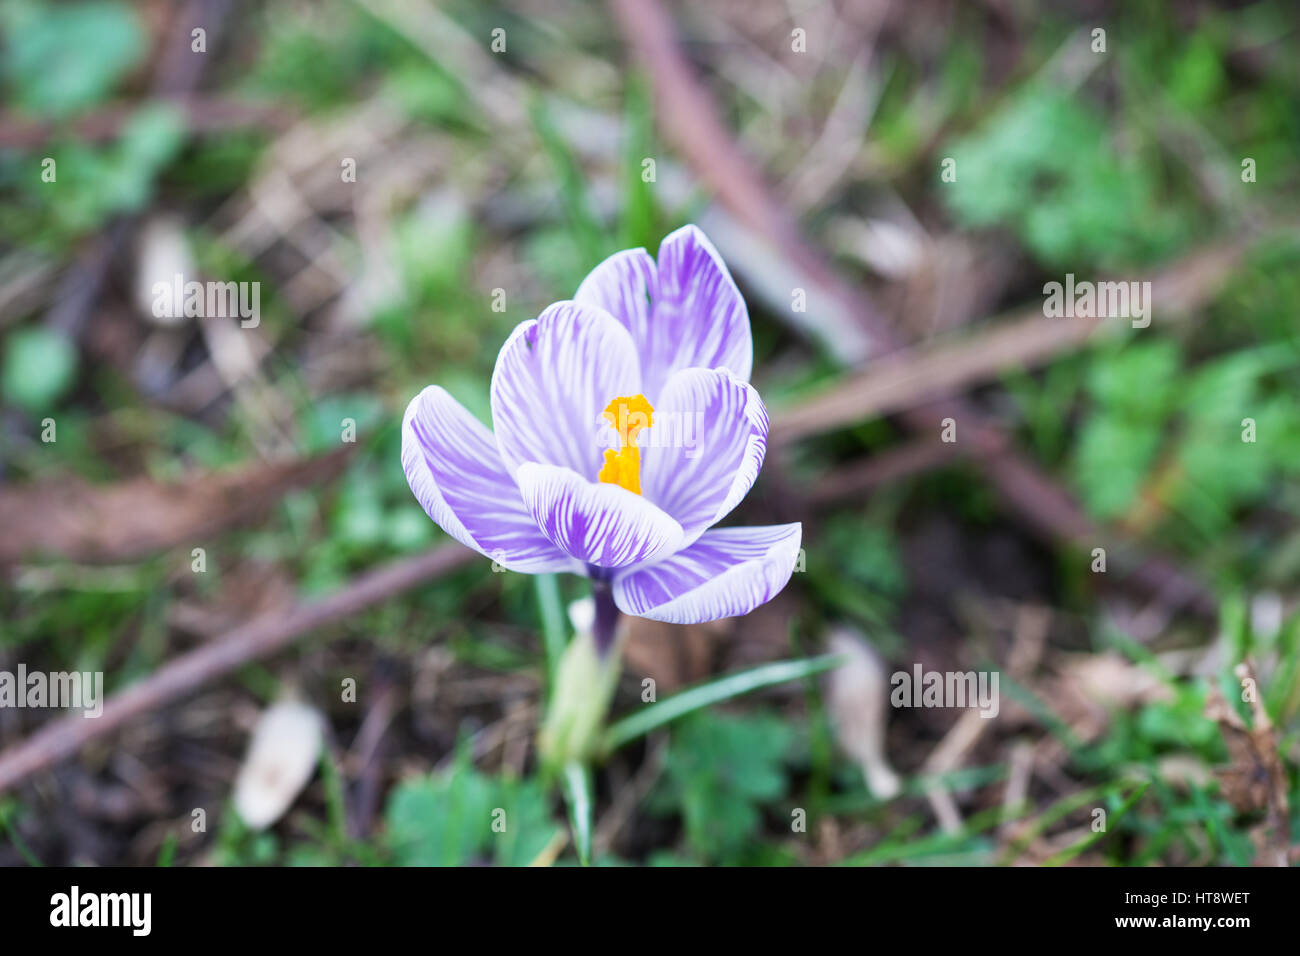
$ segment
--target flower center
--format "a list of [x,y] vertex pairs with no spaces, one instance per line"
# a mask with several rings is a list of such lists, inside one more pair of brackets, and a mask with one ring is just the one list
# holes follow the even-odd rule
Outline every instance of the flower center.
[[643,428],[652,425],[653,408],[643,394],[627,397],[615,397],[601,414],[618,435],[620,444],[618,451],[607,449],[604,453],[604,464],[596,477],[599,482],[615,484],[637,494],[641,494],[640,479],[640,458],[639,449],[635,443],[638,432]]

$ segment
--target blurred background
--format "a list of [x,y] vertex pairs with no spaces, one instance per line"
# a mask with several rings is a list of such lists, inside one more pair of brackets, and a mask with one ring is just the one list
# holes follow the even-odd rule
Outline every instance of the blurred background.
[[[268,864],[573,863],[562,800],[537,771],[534,737],[545,695],[541,619],[553,624],[586,583],[502,573],[451,543],[414,502],[399,465],[401,409],[423,385],[439,382],[486,422],[492,362],[512,327],[572,292],[600,258],[695,221],[713,239],[745,294],[754,328],[755,380],[774,422],[766,467],[733,523],[804,522],[804,560],[784,593],[747,617],[694,628],[633,621],[614,714],[635,711],[647,677],[663,695],[763,662],[839,650],[851,662],[831,676],[794,682],[700,712],[615,753],[595,772],[594,858],[599,864],[1285,864],[1293,863],[1300,725],[1300,326],[1298,9],[1291,3],[878,0],[525,2],[0,0],[0,670],[102,671],[107,694],[132,693],[97,721],[46,709],[0,708],[0,864]],[[1068,275],[1152,283],[1151,323],[1045,316],[1043,286]],[[996,720],[951,708],[889,707],[890,673],[997,671],[1002,705]],[[206,281],[259,283],[260,321],[156,315],[153,286],[179,273]],[[503,840],[489,826],[498,806],[519,822]]]

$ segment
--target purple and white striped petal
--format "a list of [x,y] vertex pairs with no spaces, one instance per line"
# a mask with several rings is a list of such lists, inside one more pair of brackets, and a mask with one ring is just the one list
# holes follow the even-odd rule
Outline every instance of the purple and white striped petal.
[[642,493],[683,525],[686,545],[728,514],[741,501],[755,481],[765,458],[768,417],[757,391],[725,369],[686,369],[676,372],[667,383],[653,414],[655,424],[642,436]]
[[621,251],[610,256],[593,269],[582,282],[574,296],[574,301],[600,307],[618,319],[628,330],[639,351],[651,338],[652,304],[658,295],[658,273],[656,264],[643,247]]
[[595,479],[603,462],[603,450],[618,441],[600,414],[614,397],[634,395],[641,391],[638,359],[629,333],[619,322],[599,307],[570,302],[553,303],[537,319],[519,324],[503,347],[497,359],[491,385],[493,424],[503,460],[513,475],[525,461],[568,467],[588,479]]
[[727,368],[744,382],[749,380],[752,367],[752,340],[747,310],[743,299],[725,264],[705,235],[695,225],[688,225],[667,236],[659,248],[657,265],[642,248],[617,253],[596,267],[579,287],[574,300],[594,304],[610,312],[629,330],[641,359],[642,391],[656,407],[662,390],[672,373],[683,368]]
[[524,463],[515,474],[523,500],[544,535],[565,552],[583,562],[606,568],[624,567],[671,553],[681,545],[682,530],[678,522],[644,498],[617,485],[590,481],[570,469],[547,464]]
[[626,614],[672,623],[689,624],[742,615],[773,598],[788,582],[799,555],[802,525],[796,523],[787,525],[715,529],[705,532],[693,545],[656,563],[624,571],[613,581],[613,596],[618,607]]
[[514,571],[530,573],[580,570],[573,560],[543,535],[522,500],[518,488],[506,470],[491,432],[441,387],[430,385],[410,402],[403,418],[401,459],[412,492],[432,519],[452,537]]

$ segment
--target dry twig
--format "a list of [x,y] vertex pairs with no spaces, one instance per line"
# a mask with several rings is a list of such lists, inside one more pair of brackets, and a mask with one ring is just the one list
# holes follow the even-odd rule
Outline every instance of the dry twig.
[[106,700],[101,717],[87,720],[78,712],[59,718],[0,755],[0,792],[6,791],[30,775],[73,755],[89,742],[108,733],[134,719],[184,697],[207,682],[230,673],[250,661],[275,652],[289,645],[296,637],[349,616],[468,564],[477,554],[457,544],[449,544],[418,556],[401,560],[366,574],[341,590],[322,600],[301,604],[287,612],[260,617],[236,629],[220,639],[177,658],[142,681]]

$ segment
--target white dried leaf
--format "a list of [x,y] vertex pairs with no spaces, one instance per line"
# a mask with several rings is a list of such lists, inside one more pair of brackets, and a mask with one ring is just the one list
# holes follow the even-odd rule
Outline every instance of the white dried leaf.
[[1111,706],[1129,707],[1149,702],[1173,700],[1173,694],[1167,684],[1157,675],[1116,653],[1078,655],[1064,662],[1063,671],[1076,685],[1087,700]]
[[848,629],[839,629],[829,639],[830,652],[846,658],[845,663],[831,671],[828,680],[827,703],[837,742],[861,767],[868,786],[874,795],[882,799],[890,799],[901,790],[900,780],[887,761],[884,746],[888,715],[889,685],[884,666],[874,649],[862,638]]
[[197,279],[197,270],[181,220],[173,215],[157,215],[148,220],[141,231],[138,249],[137,271],[134,286],[137,309],[157,325],[174,326],[186,321],[184,314],[173,315],[174,308],[160,309],[161,315],[155,311],[155,284],[166,284],[166,297],[170,302],[177,275],[182,277],[181,283]]
[[264,829],[283,815],[311,778],[321,752],[323,718],[315,709],[297,701],[283,701],[273,705],[263,713],[254,729],[248,750],[235,783],[234,804],[241,818],[253,829]]

